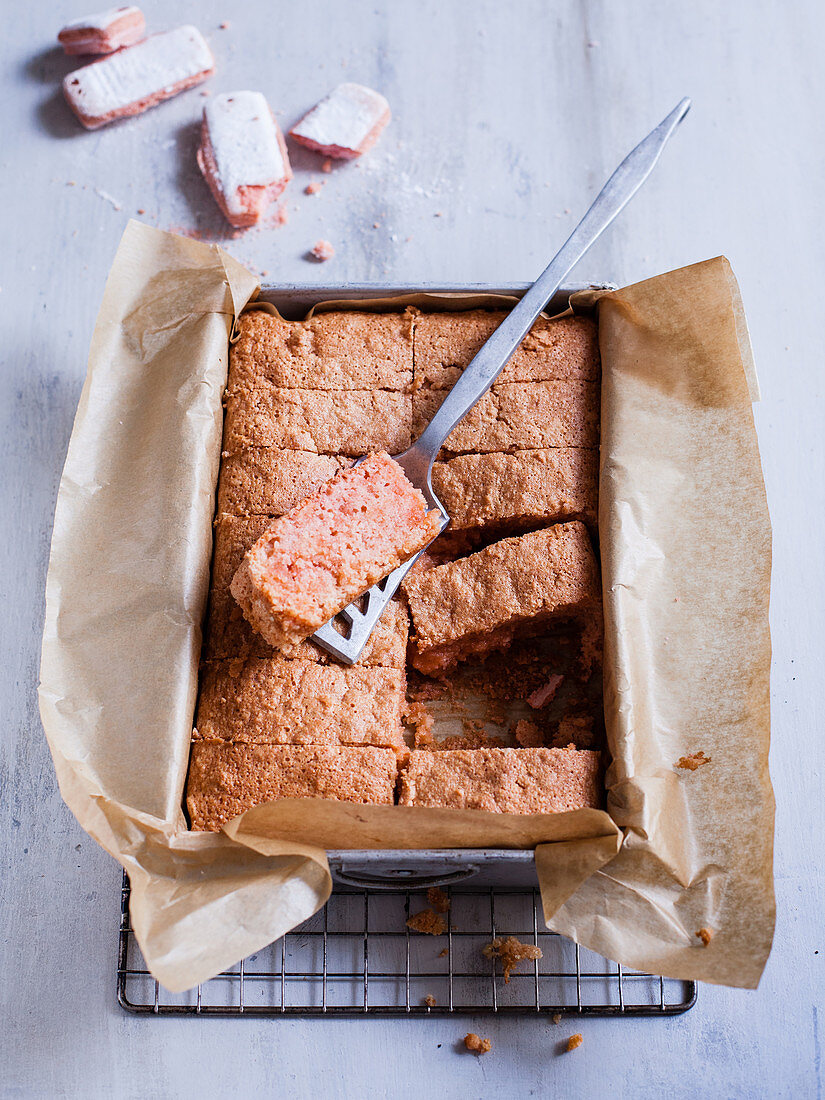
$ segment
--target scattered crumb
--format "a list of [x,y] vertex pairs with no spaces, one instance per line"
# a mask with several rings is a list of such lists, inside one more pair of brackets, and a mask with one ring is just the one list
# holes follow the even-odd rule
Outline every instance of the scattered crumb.
[[479,1055],[489,1052],[493,1046],[489,1039],[483,1039],[474,1033],[468,1033],[464,1039],[464,1044],[467,1050],[475,1053]]
[[145,209],[143,208],[139,208],[137,209],[137,213],[140,217],[141,216],[145,215]]
[[406,922],[407,927],[417,932],[434,936],[444,934],[447,929],[446,922],[441,914],[430,909],[425,909],[409,918]]
[[412,701],[407,704],[406,712],[404,716],[407,723],[413,727],[415,740],[415,747],[418,748],[422,744],[432,743],[432,732],[434,724],[434,720],[421,702]]
[[332,160],[328,158],[323,161],[321,167],[321,171],[325,173],[330,173],[332,170]]
[[227,667],[228,672],[231,678],[238,678],[242,674],[245,664],[245,658],[241,657],[236,657],[229,660]]
[[375,229],[381,228],[380,227],[380,223],[376,221],[377,222],[374,222],[372,227]]
[[552,1024],[557,1025],[561,1023],[563,1018],[562,1013],[557,1012],[552,1015]]
[[230,29],[231,25],[229,21],[224,21],[219,24],[219,29],[226,30]]
[[430,1008],[436,1007],[437,1003],[436,998],[431,994],[429,994],[424,997],[424,1003]]
[[433,216],[436,217],[442,217],[443,215],[444,214],[440,211],[436,212],[435,212]]
[[314,259],[319,262],[324,262],[332,258],[335,254],[335,250],[332,244],[324,239],[320,239],[315,244],[311,250],[311,254]]
[[439,953],[437,957],[440,958],[446,957],[448,954],[448,949],[444,948]]
[[703,947],[708,947],[715,933],[713,929],[703,927],[694,934],[701,940]]
[[529,748],[536,747],[542,747],[544,744],[544,739],[539,728],[535,723],[528,720],[520,720],[516,723],[514,734],[516,742],[523,747]]
[[308,184],[304,189],[304,193],[308,195],[314,195],[319,193],[323,185],[322,182],[313,181]]
[[430,887],[427,892],[427,900],[434,910],[439,913],[446,913],[450,907],[450,900],[446,893],[439,887]]
[[682,757],[676,762],[675,767],[687,770],[694,771],[703,765],[711,761],[711,757],[707,756],[701,750],[693,754]]
[[276,215],[276,223],[282,225],[287,224],[288,220],[288,212],[286,206],[282,206],[278,208]]
[[66,186],[70,186],[72,187],[76,186],[76,181],[72,180],[70,180],[66,182]]
[[269,270],[262,270],[260,273],[261,277],[267,277],[269,274]]
[[569,1036],[566,1046],[566,1050],[569,1052],[574,1050],[581,1046],[583,1042],[583,1037],[581,1033],[577,1033]]
[[548,702],[552,700],[563,680],[562,675],[552,675],[544,685],[537,689],[527,696],[526,701],[529,706],[534,709],[539,709],[545,706]]
[[595,736],[594,725],[594,716],[590,714],[568,714],[563,716],[559,722],[555,739],[555,742],[560,748],[572,743],[576,748],[587,748],[592,744]]
[[505,983],[509,983],[510,972],[523,960],[536,960],[544,957],[541,950],[537,945],[521,943],[517,938],[510,936],[505,939],[498,937],[482,949],[482,953],[488,958],[501,960]]
[[203,89],[205,90],[201,90],[200,95],[203,97],[207,97],[211,95],[211,90],[209,89]]

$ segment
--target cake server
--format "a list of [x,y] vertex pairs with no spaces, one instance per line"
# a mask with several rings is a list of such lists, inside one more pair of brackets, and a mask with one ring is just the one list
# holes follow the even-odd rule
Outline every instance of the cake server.
[[[622,162],[607,182],[585,215],[547,267],[482,347],[454,385],[424,431],[408,450],[394,457],[410,480],[423,494],[429,505],[442,514],[441,532],[448,526],[449,516],[432,489],[431,478],[433,464],[440,449],[455,426],[490,388],[563,280],[578,261],[625,206],[653,169],[667,141],[690,109],[690,100],[684,97],[674,109]],[[395,570],[315,632],[311,637],[318,645],[349,666],[357,660],[382,612],[423,550]]]

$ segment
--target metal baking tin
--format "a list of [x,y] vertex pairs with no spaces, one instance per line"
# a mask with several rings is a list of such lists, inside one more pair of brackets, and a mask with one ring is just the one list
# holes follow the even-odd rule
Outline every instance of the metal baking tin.
[[[330,868],[336,886],[377,891],[426,889],[430,886],[472,884],[472,888],[491,887],[514,889],[538,887],[533,850],[500,849],[378,850],[348,849],[327,851]],[[496,286],[487,284],[395,286],[365,283],[340,286],[293,284],[278,287],[263,285],[258,301],[271,302],[285,319],[300,320],[319,302],[370,300],[416,294],[482,294],[521,297],[530,284],[511,284]],[[547,311],[553,315],[566,310],[572,293],[587,289],[614,289],[612,284],[567,284],[558,290],[548,304]]]

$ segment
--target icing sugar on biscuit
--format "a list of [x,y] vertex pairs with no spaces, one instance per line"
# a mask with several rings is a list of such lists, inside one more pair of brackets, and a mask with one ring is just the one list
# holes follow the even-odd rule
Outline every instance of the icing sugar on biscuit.
[[355,83],[342,83],[303,117],[290,131],[290,136],[300,143],[329,157],[352,159],[364,153],[373,145],[390,118],[389,104],[383,96],[369,88]]

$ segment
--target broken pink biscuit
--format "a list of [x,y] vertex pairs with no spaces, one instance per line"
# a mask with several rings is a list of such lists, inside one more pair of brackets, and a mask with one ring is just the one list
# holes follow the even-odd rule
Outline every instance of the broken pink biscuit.
[[381,452],[369,455],[356,466],[340,472],[289,513],[275,520],[246,554],[231,583],[231,591],[251,626],[271,645],[278,648],[303,640],[374,584],[420,550],[439,533],[441,517],[437,511],[429,511],[422,493],[408,481],[402,469],[387,453]]
[[299,143],[328,157],[340,159],[354,159],[372,147],[391,117],[388,102],[382,95],[362,85],[354,83],[342,83],[305,115],[290,131],[290,136]]
[[332,244],[328,241],[320,238],[315,244],[311,250],[311,254],[316,261],[321,262],[329,260],[335,255],[335,250]]
[[144,15],[136,6],[123,6],[85,17],[64,26],[58,34],[58,40],[67,55],[86,55],[107,54],[140,41],[144,37],[146,27]]
[[207,44],[197,28],[186,25],[171,31],[151,36],[141,42],[68,74],[63,80],[63,91],[69,105],[85,128],[93,130],[115,120],[138,114],[202,82],[214,73],[214,60]]
[[547,682],[526,697],[526,701],[531,708],[535,709],[540,709],[553,699],[559,687],[563,681],[563,676],[556,674],[550,676]]
[[239,228],[252,226],[261,220],[270,204],[281,194],[292,176],[283,136],[264,96],[259,92],[243,91],[218,95],[204,107],[200,146],[197,152],[198,165],[219,207],[230,224]]

